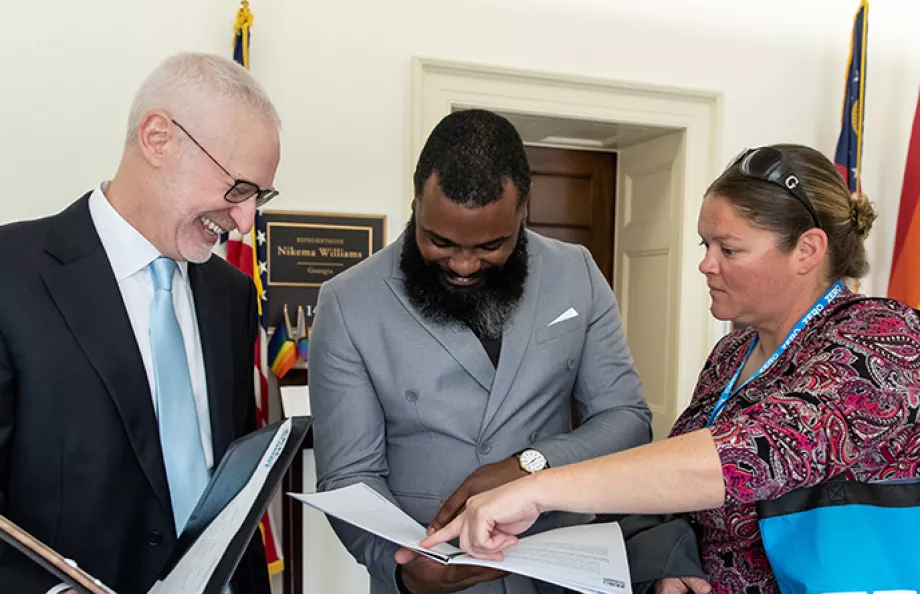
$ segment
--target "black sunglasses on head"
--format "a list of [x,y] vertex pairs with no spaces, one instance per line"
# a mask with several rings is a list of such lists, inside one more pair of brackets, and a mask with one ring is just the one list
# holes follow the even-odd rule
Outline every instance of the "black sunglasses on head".
[[254,196],[256,197],[256,207],[260,208],[280,193],[273,188],[264,190],[254,183],[236,178],[211,155],[183,126],[173,119],[172,122],[219,168],[234,182],[224,195],[228,202],[236,204],[241,203],[246,201]]
[[733,159],[726,168],[727,170],[740,163],[739,171],[747,177],[774,184],[781,187],[802,203],[812,218],[816,228],[822,229],[819,217],[803,188],[799,177],[787,162],[781,151],[773,147],[762,147],[751,149],[746,149]]

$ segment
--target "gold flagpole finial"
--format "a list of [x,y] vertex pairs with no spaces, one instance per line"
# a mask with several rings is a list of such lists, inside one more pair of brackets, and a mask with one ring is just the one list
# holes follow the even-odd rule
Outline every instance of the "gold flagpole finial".
[[240,8],[237,13],[236,21],[234,28],[235,33],[239,33],[246,29],[250,28],[252,26],[254,18],[252,13],[249,8],[249,2],[246,0],[242,0]]

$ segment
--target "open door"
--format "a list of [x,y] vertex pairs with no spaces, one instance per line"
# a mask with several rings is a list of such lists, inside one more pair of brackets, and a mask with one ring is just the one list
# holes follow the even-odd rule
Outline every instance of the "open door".
[[628,344],[633,355],[653,417],[654,439],[665,439],[680,412],[676,392],[676,380],[678,345],[678,311],[682,206],[679,198],[683,195],[685,135],[682,130],[623,149],[619,152],[615,242],[614,289],[620,305]]

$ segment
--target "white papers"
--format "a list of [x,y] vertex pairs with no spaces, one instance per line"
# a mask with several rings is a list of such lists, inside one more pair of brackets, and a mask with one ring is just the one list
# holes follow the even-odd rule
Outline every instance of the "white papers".
[[246,517],[253,507],[270,471],[279,457],[291,433],[291,420],[287,419],[278,429],[255,471],[245,486],[208,526],[167,576],[155,584],[148,594],[198,594],[204,590],[210,578],[234,537],[240,529]]
[[520,574],[559,585],[582,593],[632,594],[624,541],[618,523],[584,525],[561,528],[522,538],[518,544],[505,551],[505,559],[501,562],[482,561],[464,554],[450,544],[443,544],[433,549],[421,549],[418,545],[426,536],[425,529],[397,507],[364,484],[357,484],[337,490],[315,494],[289,494],[293,497],[321,511],[395,543],[445,563],[484,566]]
[[288,494],[296,499],[328,514],[402,546],[421,552],[438,553],[434,556],[445,562],[450,556],[462,553],[459,549],[446,543],[427,551],[419,548],[419,542],[426,537],[426,529],[400,509],[363,483],[359,483],[340,489],[324,493],[306,494]]
[[[462,563],[495,568],[551,582],[581,592],[604,592],[631,593],[628,568],[622,534],[618,523],[571,526],[553,530],[523,538],[518,544],[505,551],[505,559],[501,562],[484,561],[464,556]],[[459,563],[461,558],[450,560]]]
[[308,386],[304,385],[280,386],[280,393],[281,397],[283,414],[285,418],[297,416],[311,416],[311,411]]

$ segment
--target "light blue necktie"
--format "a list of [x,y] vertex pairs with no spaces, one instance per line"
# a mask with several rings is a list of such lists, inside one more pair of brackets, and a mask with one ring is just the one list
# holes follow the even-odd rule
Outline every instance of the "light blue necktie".
[[155,289],[150,312],[150,332],[160,437],[177,533],[180,534],[209,480],[186,352],[181,331],[173,304],[172,279],[178,265],[174,260],[160,257],[148,265]]

